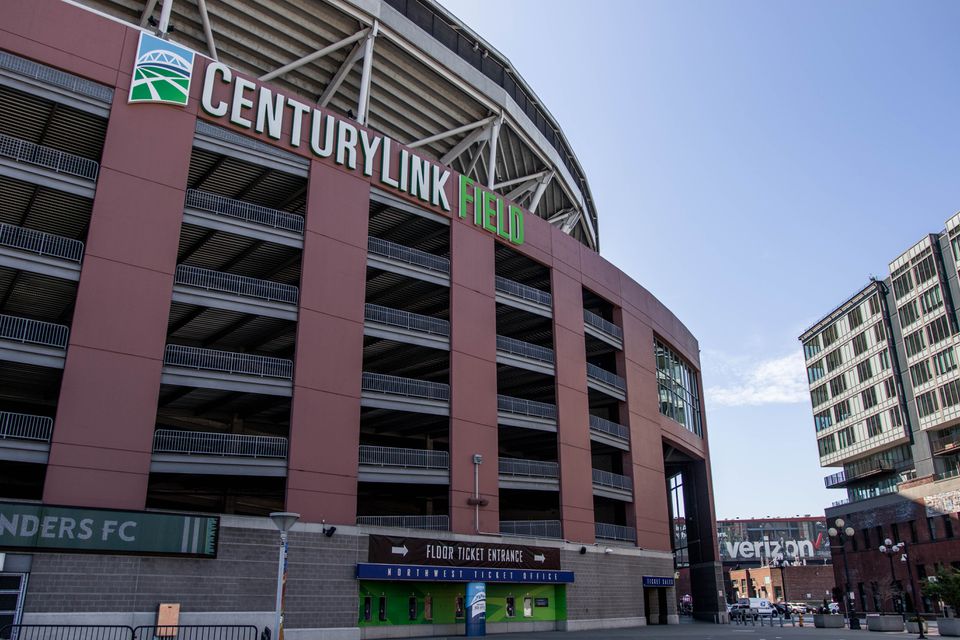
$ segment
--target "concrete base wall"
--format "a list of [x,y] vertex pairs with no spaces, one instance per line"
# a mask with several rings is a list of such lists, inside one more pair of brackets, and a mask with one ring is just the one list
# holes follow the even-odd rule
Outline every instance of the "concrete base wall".
[[642,616],[637,617],[569,620],[559,624],[559,629],[563,631],[577,631],[601,629],[627,628],[631,627],[646,626],[646,618]]

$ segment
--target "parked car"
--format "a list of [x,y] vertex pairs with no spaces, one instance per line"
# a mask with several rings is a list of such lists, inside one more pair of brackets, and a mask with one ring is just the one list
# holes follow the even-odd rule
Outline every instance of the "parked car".
[[775,612],[775,608],[767,598],[740,598],[738,602],[739,605],[745,605],[751,614],[762,616],[770,616]]

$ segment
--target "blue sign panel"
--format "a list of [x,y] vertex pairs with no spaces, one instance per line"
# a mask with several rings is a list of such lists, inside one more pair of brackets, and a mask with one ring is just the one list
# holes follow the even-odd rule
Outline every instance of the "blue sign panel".
[[643,576],[643,587],[671,587],[675,585],[675,581],[673,577]]
[[466,636],[471,637],[486,636],[485,622],[486,602],[485,582],[469,582],[466,588],[467,612],[465,624]]
[[370,563],[357,563],[357,579],[413,581],[450,582],[470,582],[474,581],[512,583],[533,583],[537,584],[568,583],[574,582],[574,571],[561,571],[517,569],[494,569],[470,567],[445,567],[421,565],[378,564]]

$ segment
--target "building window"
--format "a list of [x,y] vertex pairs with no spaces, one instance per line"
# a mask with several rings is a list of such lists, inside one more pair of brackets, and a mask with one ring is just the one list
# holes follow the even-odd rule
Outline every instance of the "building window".
[[824,376],[825,372],[822,358],[808,367],[808,382],[811,383],[815,382]]
[[873,327],[875,343],[880,343],[886,339],[885,330],[882,322],[877,322]]
[[836,444],[833,433],[818,439],[818,446],[821,458],[833,453],[836,451]]
[[865,382],[870,379],[873,375],[871,362],[869,359],[862,362],[857,365],[857,369],[858,381],[861,383]]
[[868,347],[868,343],[867,339],[866,332],[862,332],[855,336],[852,341],[853,350],[855,355],[858,356],[867,351]]
[[936,524],[936,520],[932,517],[928,517],[927,520],[928,532],[930,541],[934,541],[937,539]]
[[861,309],[858,305],[851,311],[847,315],[847,319],[849,327],[852,331],[863,323],[863,319]]
[[927,281],[936,275],[936,270],[933,255],[928,255],[919,263],[915,266],[916,281],[918,285]]
[[898,523],[891,523],[891,540],[895,543],[900,542],[900,538],[899,527]]
[[902,426],[902,418],[899,406],[895,406],[890,409],[889,413],[891,424],[896,427]]
[[832,397],[836,397],[843,393],[847,388],[846,379],[845,374],[842,373],[829,381],[830,392]]
[[917,321],[920,316],[917,305],[916,300],[912,300],[899,308],[898,312],[900,321],[902,327],[905,328]]
[[899,300],[913,290],[914,287],[912,278],[910,273],[908,270],[907,272],[893,280],[893,287],[895,298]]
[[939,388],[939,391],[941,403],[944,408],[960,404],[960,381],[954,380]]
[[833,423],[831,415],[829,410],[814,414],[816,431],[818,432],[826,429],[832,426]]
[[954,261],[960,263],[960,236],[956,236],[951,239],[951,245],[954,257]]
[[805,359],[808,360],[818,354],[821,350],[820,336],[816,336],[804,343],[804,349]]
[[904,337],[905,349],[908,357],[911,357],[925,348],[926,344],[925,345],[922,328]]
[[949,325],[946,316],[940,316],[926,327],[928,341],[930,345],[936,344],[949,337],[950,333]]
[[841,365],[843,362],[843,357],[840,349],[837,349],[827,354],[826,359],[826,363],[827,371],[831,372]]
[[814,407],[821,405],[829,400],[829,394],[826,385],[821,385],[811,390],[811,398]]
[[702,435],[699,395],[699,390],[696,371],[676,353],[656,338],[655,347],[660,406],[660,413],[672,419],[699,436]]
[[865,410],[876,406],[877,402],[876,387],[872,386],[861,392],[862,405]]
[[920,418],[923,418],[934,413],[939,409],[934,389],[917,397],[917,404],[918,414]]
[[881,434],[883,430],[882,422],[879,414],[870,416],[865,420],[868,436],[869,437],[874,437]]
[[862,530],[862,534],[864,546],[864,548],[870,548],[871,544],[869,530],[865,528]]
[[943,306],[943,301],[939,285],[935,285],[935,286],[923,293],[920,299],[922,309],[924,314],[929,314],[933,311]]
[[856,443],[855,433],[853,427],[851,426],[837,432],[839,448],[843,449]]
[[957,363],[953,347],[947,349],[936,354],[933,358],[935,369],[938,375],[944,375],[957,368]]
[[952,522],[950,514],[944,514],[941,518],[943,523],[945,535],[946,538],[954,538],[954,531]]
[[838,339],[839,335],[837,325],[833,324],[825,329],[822,334],[822,342],[824,348],[828,347]]
[[927,359],[920,362],[910,367],[911,380],[914,387],[924,384],[932,378]]
[[839,423],[846,419],[851,415],[848,400],[844,400],[833,406],[835,423]]
[[884,382],[884,389],[886,398],[888,399],[896,397],[897,394],[896,389],[896,384],[894,378],[887,378]]
[[870,315],[872,316],[880,312],[880,308],[879,299],[877,294],[870,297],[868,303]]
[[886,370],[890,368],[890,363],[889,354],[888,350],[885,349],[879,353],[880,370]]
[[915,544],[918,540],[918,535],[916,523],[916,520],[912,520],[908,522],[910,537],[910,542]]

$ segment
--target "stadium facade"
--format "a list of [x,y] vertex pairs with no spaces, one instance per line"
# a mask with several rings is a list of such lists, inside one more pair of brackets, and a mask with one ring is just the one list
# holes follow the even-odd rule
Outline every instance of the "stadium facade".
[[[486,582],[488,630],[578,629],[676,622],[675,558],[690,564],[696,616],[722,620],[724,612],[697,341],[676,317],[636,282],[599,256],[596,211],[582,169],[552,116],[502,55],[432,1],[39,0],[0,7],[0,504],[0,627],[10,622],[152,624],[162,603],[180,605],[180,623],[273,625],[279,535],[267,515],[281,510],[300,514],[290,533],[284,628],[290,637],[373,637],[450,634],[463,630],[466,581]],[[684,537],[673,536],[672,521],[685,518]]]

